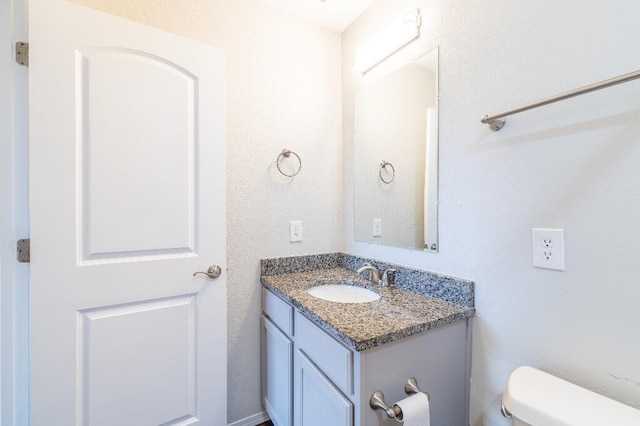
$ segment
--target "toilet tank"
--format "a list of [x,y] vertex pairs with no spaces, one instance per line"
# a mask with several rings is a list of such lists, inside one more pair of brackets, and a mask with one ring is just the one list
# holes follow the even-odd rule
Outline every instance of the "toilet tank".
[[602,426],[606,425],[627,426],[640,426],[640,411],[536,369],[524,366],[516,369],[510,376],[503,398],[503,407],[512,417],[514,425],[553,426]]

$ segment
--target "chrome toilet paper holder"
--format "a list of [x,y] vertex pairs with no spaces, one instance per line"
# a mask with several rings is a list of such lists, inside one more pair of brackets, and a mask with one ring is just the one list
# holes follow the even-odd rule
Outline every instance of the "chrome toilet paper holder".
[[[379,409],[384,411],[389,418],[395,418],[402,420],[403,417],[401,408],[398,405],[394,404],[390,406],[385,403],[383,391],[377,390],[372,395],[370,399],[370,407],[373,409]],[[426,394],[428,400],[430,400],[430,393],[423,391],[418,387],[417,381],[413,376],[407,380],[404,386],[405,393],[409,395],[411,394],[422,393]]]

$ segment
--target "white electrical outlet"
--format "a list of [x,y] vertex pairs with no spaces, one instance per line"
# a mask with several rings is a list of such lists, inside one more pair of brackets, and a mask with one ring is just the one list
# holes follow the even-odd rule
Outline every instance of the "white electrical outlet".
[[381,237],[382,235],[382,219],[373,219],[373,237]]
[[290,242],[298,242],[302,241],[302,221],[290,221],[289,225],[290,235]]
[[533,265],[534,267],[564,271],[565,269],[565,260],[564,233],[564,229],[532,228],[532,243]]

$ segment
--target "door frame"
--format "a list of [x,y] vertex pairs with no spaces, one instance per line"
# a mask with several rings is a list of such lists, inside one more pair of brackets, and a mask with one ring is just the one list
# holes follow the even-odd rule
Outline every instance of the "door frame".
[[7,426],[29,424],[29,395],[28,391],[29,363],[29,265],[16,262],[16,240],[29,237],[28,182],[28,69],[15,63],[14,57],[15,41],[28,41],[26,0],[0,0],[0,45],[2,49],[0,56],[0,325],[0,414],[0,423]]

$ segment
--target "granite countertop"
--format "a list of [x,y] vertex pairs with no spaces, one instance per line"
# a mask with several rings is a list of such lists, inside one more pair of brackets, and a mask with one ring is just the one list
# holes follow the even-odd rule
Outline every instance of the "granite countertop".
[[[421,292],[394,285],[385,288],[375,285],[346,267],[326,267],[331,266],[326,264],[324,268],[281,273],[265,274],[263,267],[262,285],[301,311],[301,313],[351,349],[361,351],[444,325],[472,317],[475,313],[473,306],[463,306],[448,302],[440,298],[426,295]],[[320,284],[320,280],[353,280],[353,284],[367,288],[381,295],[377,301],[365,303],[341,303],[326,301],[310,295],[306,292],[310,287]]]

